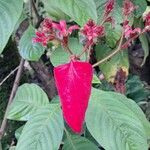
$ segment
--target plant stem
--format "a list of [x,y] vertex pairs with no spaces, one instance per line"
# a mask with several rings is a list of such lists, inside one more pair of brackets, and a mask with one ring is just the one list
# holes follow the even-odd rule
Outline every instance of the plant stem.
[[119,46],[118,45],[117,49],[114,50],[114,51],[104,58],[96,63],[92,66],[93,68],[103,63],[115,55],[120,51],[122,47],[123,37],[123,32],[122,35],[120,39]]
[[81,53],[77,56],[79,58],[87,51],[88,45],[86,45],[83,49]]
[[13,86],[10,96],[8,102],[4,117],[1,125],[0,132],[0,140],[1,140],[4,134],[7,123],[7,115],[10,105],[12,102],[18,88],[18,87],[20,80],[23,69],[24,64],[25,60],[22,58],[19,65],[19,69],[18,69],[17,73]]
[[2,86],[3,83],[12,75],[19,69],[19,66],[17,67],[13,70],[0,82],[0,86]]
[[71,55],[73,55],[73,53],[69,47],[67,46],[63,48]]
[[92,66],[93,68],[103,63],[114,56],[115,55],[119,52],[121,52],[119,51],[125,48],[127,44],[131,42],[145,32],[141,32],[140,34],[134,36],[130,39],[128,40],[123,44],[122,45],[123,39],[123,34],[122,34],[119,44],[118,48],[114,50],[114,51],[104,58],[96,63]]

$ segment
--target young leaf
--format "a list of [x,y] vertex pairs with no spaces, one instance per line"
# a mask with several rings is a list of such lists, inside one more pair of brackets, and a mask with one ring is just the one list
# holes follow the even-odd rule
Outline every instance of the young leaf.
[[38,43],[33,43],[32,39],[35,35],[35,29],[30,25],[21,38],[21,39],[19,43],[19,52],[21,56],[25,59],[32,61],[38,61],[41,56],[44,52],[44,50],[45,50],[43,46]]
[[42,107],[48,106],[49,102],[48,98],[46,94],[40,87],[35,84],[23,84],[23,85],[18,88],[20,89],[18,89],[15,97],[12,104],[11,105],[8,113],[7,118],[13,120],[19,120],[24,121],[29,120],[36,111]]
[[97,21],[97,17],[96,6],[94,2],[94,0],[60,0],[62,1],[58,0],[54,0],[56,1],[50,0],[44,0],[44,3],[46,7],[47,11],[48,11],[50,7],[51,9],[51,7],[59,10],[63,12],[69,16],[76,22],[80,25],[83,26],[89,19],[93,19],[96,23]]
[[23,0],[0,0],[0,13],[1,17],[0,18],[1,18],[0,25],[0,54],[1,54],[9,39],[9,38],[11,35],[18,20],[22,12],[23,8]]
[[128,99],[124,96],[120,94],[112,92],[106,92],[99,90],[93,89],[91,98],[87,112],[86,117],[86,121],[87,127],[90,132],[92,135],[97,141],[101,145],[106,149],[109,150],[118,150],[116,149],[123,150],[147,150],[148,148],[146,132],[144,124],[146,118],[144,118],[142,111],[138,107],[135,102],[132,101]]
[[16,147],[16,150],[58,150],[59,147],[61,143],[63,135],[63,131],[64,127],[63,119],[60,106],[59,104],[52,104],[43,109],[42,109],[35,113],[35,115],[28,121],[23,130]]
[[87,139],[78,135],[72,135],[68,133],[70,132],[67,132],[67,138],[64,142],[63,150],[99,150],[99,148],[93,143]]

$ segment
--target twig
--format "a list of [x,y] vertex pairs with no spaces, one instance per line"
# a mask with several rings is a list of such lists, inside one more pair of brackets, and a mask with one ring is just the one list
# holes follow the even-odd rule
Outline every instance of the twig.
[[120,40],[119,45],[117,48],[118,49],[116,49],[111,53],[103,59],[99,61],[92,66],[93,68],[101,64],[109,59],[115,55],[120,51],[122,47],[123,37],[123,32]]
[[31,0],[32,7],[35,14],[38,20],[42,19],[41,18],[41,16],[39,14],[37,9],[33,0]]
[[86,45],[83,49],[81,53],[77,56],[79,58],[86,52],[89,45]]
[[2,86],[3,83],[12,75],[18,70],[19,66],[17,67],[13,70],[0,82],[0,86]]
[[7,115],[9,107],[12,102],[18,88],[18,87],[20,80],[23,69],[24,64],[25,60],[22,58],[19,65],[19,69],[18,69],[17,73],[13,86],[10,96],[8,102],[4,117],[1,125],[0,132],[0,140],[1,140],[4,134],[7,123]]

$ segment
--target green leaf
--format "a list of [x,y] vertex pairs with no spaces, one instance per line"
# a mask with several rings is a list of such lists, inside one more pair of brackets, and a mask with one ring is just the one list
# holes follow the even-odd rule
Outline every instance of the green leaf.
[[94,74],[93,77],[92,84],[101,84],[101,82],[99,78]]
[[135,16],[137,17],[141,17],[146,9],[147,5],[147,4],[146,0],[133,0],[134,5],[139,7],[135,10]]
[[98,150],[98,147],[93,143],[87,139],[78,135],[72,135],[68,133],[70,132],[67,132],[67,138],[64,142],[63,150]]
[[85,0],[87,1],[83,0],[54,0],[56,1],[50,0],[45,0],[43,1],[46,7],[47,11],[52,8],[56,10],[58,9],[58,10],[63,12],[67,15],[71,17],[71,19],[72,19],[80,25],[83,26],[89,19],[93,19],[96,23],[97,21],[97,16],[96,7],[94,1],[95,0]]
[[0,54],[1,54],[7,43],[11,35],[18,20],[22,12],[23,8],[23,0],[0,0],[0,14],[1,18],[0,25]]
[[110,46],[111,48],[115,48],[117,43],[119,40],[121,36],[122,31],[122,27],[119,25],[115,25],[115,28],[114,28],[109,24],[107,25],[106,26],[106,44]]
[[15,136],[18,141],[20,137],[23,129],[24,127],[24,125],[20,127],[15,131]]
[[[102,71],[104,75],[106,80],[110,82],[114,82],[114,79],[118,70],[118,69],[122,68],[126,73],[127,75],[128,73],[129,65],[128,54],[127,50],[124,50],[115,55],[110,59],[99,66]],[[104,58],[112,52],[112,48],[111,50],[107,45],[97,45],[96,48],[96,56],[97,60],[100,60]]]
[[62,140],[63,134],[64,125],[60,105],[56,104],[52,104],[43,109],[39,110],[27,123],[24,128],[20,137],[17,145],[16,150],[58,150]]
[[88,129],[92,135],[97,141],[100,145],[101,145],[107,150],[147,150],[148,148],[146,132],[145,127],[145,117],[140,109],[137,104],[133,101],[120,94],[113,92],[105,92],[100,90],[94,89],[92,91],[91,100],[90,100],[88,109],[86,115],[86,124]]
[[13,146],[8,149],[10,150],[15,150],[16,146]]
[[35,29],[30,25],[21,38],[21,39],[19,43],[19,52],[22,57],[27,60],[32,61],[38,61],[43,53],[44,53],[45,50],[43,46],[38,43],[34,43],[32,42],[32,38],[35,37]]
[[141,66],[143,66],[145,62],[147,57],[148,57],[149,53],[149,43],[147,38],[149,37],[146,36],[146,32],[145,34],[142,34],[139,38],[142,45],[142,47],[144,51],[144,58],[142,63]]
[[[69,62],[70,54],[67,52],[61,47],[58,48],[54,51],[52,53],[50,57],[51,61],[54,66],[57,66],[61,64],[65,64],[65,63]],[[82,51],[83,47],[81,43],[80,44],[77,38],[70,38],[69,45],[70,48],[74,54],[78,54]],[[85,56],[84,54],[81,58],[81,60],[85,60]]]
[[35,84],[23,84],[23,85],[18,88],[20,89],[18,89],[15,97],[9,109],[9,111],[7,117],[8,119],[15,120],[25,121],[30,119],[37,110],[42,108],[43,107],[47,106],[49,103],[49,102],[48,98],[46,94],[40,87]]
[[136,102],[138,103],[139,102],[147,99],[150,94],[146,88],[145,89],[144,85],[138,76],[135,75],[131,76],[131,74],[128,78],[127,82],[126,83],[126,90],[127,88],[126,93],[126,95],[127,97],[132,99]]

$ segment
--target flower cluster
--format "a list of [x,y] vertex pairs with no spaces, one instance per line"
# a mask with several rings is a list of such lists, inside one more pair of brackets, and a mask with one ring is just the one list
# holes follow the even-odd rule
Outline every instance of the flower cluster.
[[98,25],[95,24],[93,20],[89,20],[84,26],[82,30],[81,29],[81,33],[85,36],[87,41],[86,40],[87,44],[87,45],[91,46],[92,45],[96,42],[98,37],[103,37],[105,32],[105,30],[104,26]]
[[33,42],[41,43],[43,46],[47,46],[48,42],[49,42],[55,39],[55,40],[59,40],[60,41],[65,45],[66,45],[68,41],[68,36],[74,31],[72,30],[76,30],[80,28],[76,25],[71,26],[68,28],[67,29],[66,21],[62,20],[58,23],[53,22],[50,18],[46,18],[42,23],[40,28],[36,33],[36,37],[33,38]]
[[142,28],[136,28],[134,29],[130,26],[128,21],[126,22],[125,22],[123,26],[124,28],[124,35],[126,39],[132,38],[137,35],[138,35],[142,32],[141,29]]

